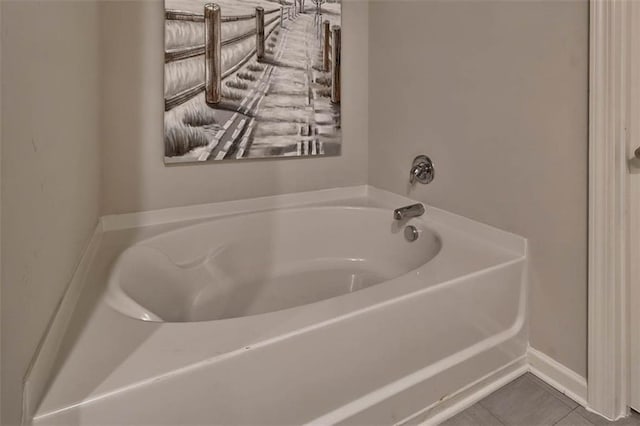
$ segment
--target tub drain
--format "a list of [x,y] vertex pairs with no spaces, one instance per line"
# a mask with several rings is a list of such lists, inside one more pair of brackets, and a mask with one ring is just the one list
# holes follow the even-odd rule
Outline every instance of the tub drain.
[[405,227],[404,232],[405,239],[410,242],[416,241],[417,240],[419,236],[419,232],[417,228],[413,225],[409,225]]

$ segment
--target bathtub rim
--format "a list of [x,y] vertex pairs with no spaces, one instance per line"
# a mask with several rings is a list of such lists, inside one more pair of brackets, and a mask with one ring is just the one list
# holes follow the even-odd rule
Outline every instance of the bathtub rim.
[[[105,215],[99,219],[100,233],[113,231],[190,221],[213,219],[231,215],[236,215],[283,209],[321,206],[325,203],[368,198],[376,202],[375,207],[390,209],[419,202],[414,199],[369,185],[354,186],[252,198],[154,210],[130,213]],[[514,233],[438,208],[427,203],[422,203],[428,210],[427,214],[429,218],[446,225],[460,229],[484,239],[491,239],[498,245],[520,254],[525,254],[526,239]]]

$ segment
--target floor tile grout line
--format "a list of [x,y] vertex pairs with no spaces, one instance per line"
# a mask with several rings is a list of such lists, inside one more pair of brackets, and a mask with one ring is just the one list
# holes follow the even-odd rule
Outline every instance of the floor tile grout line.
[[546,394],[552,397],[559,402],[569,410],[566,414],[553,423],[554,426],[563,419],[579,408],[580,405],[573,407],[553,393],[550,389],[548,389],[529,376],[532,373],[525,373],[479,401],[476,403],[484,408],[504,426],[513,426],[499,416],[483,403],[489,396],[502,391],[520,380],[526,380],[533,384]]
[[[549,395],[553,397],[571,410],[570,413],[582,405],[576,402],[565,394],[552,387],[541,379],[531,373],[527,373],[534,377],[534,379],[527,377],[528,381],[529,380]],[[576,406],[571,405],[564,399],[560,397],[556,394],[559,393],[576,404]],[[526,374],[521,377],[528,376]],[[537,382],[540,381],[540,383]]]
[[[494,426],[509,426],[504,420],[494,413],[488,408],[481,404],[481,401],[477,401],[474,405],[478,405],[488,412],[489,413],[491,417],[495,419],[498,423],[498,424]],[[456,415],[456,416],[469,411],[473,406],[473,405],[466,409]]]
[[501,426],[508,426],[506,422],[499,416],[487,407],[480,403],[485,399],[483,398],[482,400],[478,401],[478,403],[477,404],[481,406],[483,408],[494,418],[498,421]]
[[[525,380],[534,385],[546,395],[553,396],[554,401],[558,401],[569,411],[554,421],[548,418],[551,422],[544,424],[556,426],[568,417],[574,414],[583,419],[588,426],[621,425],[635,425],[640,426],[640,416],[636,413],[631,415],[631,423],[608,422],[592,421],[591,418],[583,414],[584,407],[565,394],[552,387],[538,377],[530,373],[526,373],[518,377],[476,402],[474,405],[478,405],[488,412],[496,421],[495,426],[516,426],[508,422],[486,405],[486,401],[493,395],[498,393],[502,393],[515,383],[521,380]],[[471,409],[470,407],[458,414]],[[574,404],[569,404],[570,400]]]
[[479,401],[477,403],[489,412],[493,416],[500,421],[502,425],[507,426],[509,425],[505,421],[498,415],[491,410],[490,407],[486,406],[483,402],[487,400],[490,396],[502,391],[525,377],[527,373],[519,376],[510,382],[501,387],[483,398]]
[[574,412],[577,408],[578,407],[576,407],[571,410],[565,415],[559,419],[554,423],[553,422],[553,426],[558,425],[562,420],[566,418]]
[[[534,378],[544,384],[540,386],[547,386],[551,390],[548,390],[552,395],[568,406],[574,410],[581,406],[581,404],[577,402],[565,393],[555,388],[546,382],[542,379],[530,373]],[[573,402],[575,406],[570,405],[564,400],[558,396],[558,394],[562,395],[567,399]]]
[[[495,413],[488,407],[481,403],[488,397],[488,396],[477,402],[477,404],[484,408],[488,412],[495,418],[497,419],[501,426],[508,426],[508,423],[497,414]],[[508,386],[508,384],[504,386]],[[499,390],[503,388],[498,389]]]
[[490,411],[489,412],[502,426],[507,426],[507,424],[500,418]]
[[[552,397],[559,402],[564,406],[570,410],[567,413],[555,422],[552,424],[555,426],[566,417],[580,407],[580,404],[578,404],[567,396],[556,389],[552,387],[541,379],[533,374],[529,372],[522,376],[526,380],[528,380],[548,395]],[[572,401],[578,405],[574,406],[570,405],[567,401],[557,395],[556,392],[558,392],[568,398]]]

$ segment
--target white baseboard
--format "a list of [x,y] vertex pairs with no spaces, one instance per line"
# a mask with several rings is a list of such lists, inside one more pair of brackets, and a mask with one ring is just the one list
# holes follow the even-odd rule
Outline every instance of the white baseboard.
[[529,346],[527,357],[530,372],[556,389],[583,406],[587,406],[587,383],[586,379],[565,366],[559,363],[547,355]]
[[470,407],[492,393],[524,374],[528,371],[527,357],[523,356],[476,381],[460,390],[446,399],[431,407],[428,407],[421,411],[398,423],[398,425],[405,426],[413,425],[424,426],[432,426],[437,425],[452,417]]
[[98,222],[71,280],[58,304],[53,317],[38,347],[25,376],[23,389],[22,424],[26,425],[30,424],[47,387],[51,376],[56,358],[83,287],[89,266],[99,246],[102,234],[101,222]]
[[587,384],[586,379],[538,350],[528,347],[527,356],[517,360],[513,363],[501,368],[459,391],[450,398],[439,403],[435,406],[426,408],[423,413],[417,413],[400,424],[407,425],[417,423],[421,426],[436,425],[452,417],[468,408],[508,383],[525,373],[530,372],[579,404],[586,407],[587,393]]

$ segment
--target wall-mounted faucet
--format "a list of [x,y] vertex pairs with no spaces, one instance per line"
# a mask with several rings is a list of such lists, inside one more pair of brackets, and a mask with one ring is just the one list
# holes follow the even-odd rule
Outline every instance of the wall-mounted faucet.
[[418,155],[413,161],[412,166],[410,172],[410,183],[413,184],[417,181],[423,184],[427,184],[434,180],[435,174],[434,166],[432,160],[428,156],[424,155]]
[[[424,184],[430,183],[434,178],[435,173],[433,163],[429,157],[425,155],[418,155],[413,161],[410,173],[410,183],[413,184],[417,181]],[[395,220],[401,221],[405,219],[421,216],[425,213],[425,208],[421,203],[418,203],[395,209],[393,215]]]
[[409,218],[417,217],[423,215],[425,212],[424,204],[419,203],[395,209],[394,212],[394,220],[401,220]]

